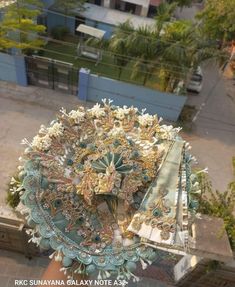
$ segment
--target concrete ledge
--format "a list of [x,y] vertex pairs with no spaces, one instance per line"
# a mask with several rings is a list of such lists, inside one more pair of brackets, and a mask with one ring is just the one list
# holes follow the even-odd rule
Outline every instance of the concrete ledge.
[[224,227],[224,223],[223,219],[215,217],[205,215],[197,216],[192,226],[192,237],[189,243],[189,253],[205,258],[225,262],[231,262],[233,259],[233,254],[226,231]]

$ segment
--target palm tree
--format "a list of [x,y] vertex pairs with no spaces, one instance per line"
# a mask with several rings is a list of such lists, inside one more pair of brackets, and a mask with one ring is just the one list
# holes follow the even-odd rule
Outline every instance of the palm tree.
[[119,67],[118,79],[120,79],[123,67],[124,67],[130,62],[130,58],[128,57],[130,53],[128,47],[129,39],[134,31],[134,28],[132,23],[129,20],[123,23],[122,23],[117,27],[115,32],[111,39],[110,38],[109,47],[108,45],[109,50],[115,54],[115,61],[116,63]]
[[155,16],[156,24],[156,32],[159,36],[161,34],[162,30],[166,24],[170,22],[172,18],[172,16],[177,6],[177,4],[175,3],[169,3],[171,4],[164,2],[166,3],[161,3],[158,7],[157,11],[157,15]]
[[140,27],[131,34],[126,41],[127,49],[132,56],[136,58],[134,62],[131,77],[133,79],[139,78],[140,76],[144,75],[143,83],[145,86],[148,79],[155,69],[156,65],[151,62],[156,59],[160,53],[161,49],[161,43],[157,40],[157,36],[154,30],[146,26]]

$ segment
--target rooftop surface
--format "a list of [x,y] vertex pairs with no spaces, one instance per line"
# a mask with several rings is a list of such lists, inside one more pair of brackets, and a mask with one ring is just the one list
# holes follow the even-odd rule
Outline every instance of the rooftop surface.
[[85,6],[86,10],[82,12],[78,10],[75,10],[76,13],[88,19],[116,26],[127,21],[128,20],[130,20],[135,28],[137,28],[140,26],[154,26],[155,22],[155,20],[145,17],[143,17],[131,14],[117,10],[107,8],[98,6],[93,4],[87,3]]

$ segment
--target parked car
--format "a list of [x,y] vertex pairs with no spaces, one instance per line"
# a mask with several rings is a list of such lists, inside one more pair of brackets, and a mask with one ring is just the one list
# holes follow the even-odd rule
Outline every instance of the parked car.
[[203,75],[202,70],[200,66],[198,66],[196,70],[193,73],[187,86],[187,90],[190,91],[198,93],[202,90],[203,79]]

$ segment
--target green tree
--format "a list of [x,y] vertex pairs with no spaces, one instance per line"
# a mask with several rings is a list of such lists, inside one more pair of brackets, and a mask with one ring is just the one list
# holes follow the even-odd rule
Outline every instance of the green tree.
[[[193,25],[191,21],[179,20],[181,21],[176,21],[166,26],[162,35],[161,38],[164,48],[161,59],[161,64],[162,70],[161,74],[162,78],[161,80],[163,89],[167,91],[173,91],[177,85],[179,81],[183,80],[184,81],[190,68],[192,67],[194,60],[193,55],[195,48],[195,34],[193,34]],[[170,70],[169,66],[172,67]]]
[[203,34],[203,30],[199,24],[188,20],[171,21],[171,16],[175,8],[175,4],[165,4],[160,6],[156,19],[156,23],[155,27],[151,27],[145,26],[135,29],[130,21],[119,25],[110,39],[108,49],[112,51],[115,55],[116,63],[120,66],[119,71],[119,78],[123,67],[127,65],[132,68],[131,74],[131,78],[140,81],[143,79],[144,86],[154,76],[155,82],[160,89],[164,91],[172,92],[179,87],[183,88],[184,84],[189,77],[191,72],[198,66],[205,61],[213,58],[218,59],[224,57],[214,44],[213,41],[208,41],[207,37]]
[[137,79],[143,76],[143,84],[146,85],[147,81],[155,71],[158,66],[152,62],[157,59],[160,54],[161,50],[161,42],[157,40],[157,36],[155,31],[152,31],[150,27],[144,26],[140,27],[130,34],[126,40],[126,44],[129,54],[136,58],[134,62],[131,77],[133,79]]
[[120,79],[122,71],[123,68],[130,62],[130,58],[128,57],[130,53],[128,45],[129,41],[128,39],[133,32],[134,32],[134,28],[131,22],[130,21],[126,21],[126,22],[120,24],[116,29],[114,34],[110,40],[109,42],[108,49],[112,52],[114,53],[115,61],[119,68],[118,78]]
[[205,174],[199,173],[198,176],[198,180],[200,187],[201,191],[201,195],[197,198],[199,201],[199,207],[198,212],[205,214],[222,218],[224,221],[224,227],[227,232],[230,243],[232,249],[235,250],[235,219],[234,215],[235,199],[235,181],[232,181],[228,186],[226,191],[222,192],[216,191],[212,189],[211,183],[208,179]]
[[169,3],[171,4],[164,2],[166,3],[163,3],[158,6],[157,13],[155,17],[156,23],[156,32],[159,36],[165,25],[166,25],[171,21],[173,14],[177,6],[177,4],[175,3]]
[[[184,81],[190,73],[193,70],[204,62],[210,59],[214,59],[220,62],[226,60],[227,56],[217,49],[213,42],[209,41],[205,36],[200,28],[197,23],[185,20],[178,20],[180,21],[175,21],[168,25],[164,27],[164,32],[161,36],[161,40],[163,43],[164,51],[161,59],[163,70],[163,89],[171,91],[176,87],[179,81]],[[173,65],[171,71],[167,71],[169,69],[169,65]],[[168,68],[167,70],[166,64]]]
[[0,38],[0,49],[17,48],[26,51],[29,49],[36,49],[44,44],[44,41],[38,37],[38,33],[43,33],[46,27],[42,25],[37,25],[37,17],[41,12],[41,2],[36,0],[16,0],[14,3],[7,6],[7,1],[5,1],[7,7],[1,23]]
[[73,14],[72,10],[76,9],[77,10],[83,11],[85,8],[84,9],[84,5],[86,1],[87,0],[56,0],[55,2],[56,6],[60,9],[65,16],[64,17],[64,25],[67,26],[67,19],[69,15]]
[[209,39],[215,40],[219,40],[224,48],[227,41],[233,40],[235,36],[235,0],[206,0],[205,3],[205,8],[201,12],[197,14],[197,19],[199,19],[204,33]]

